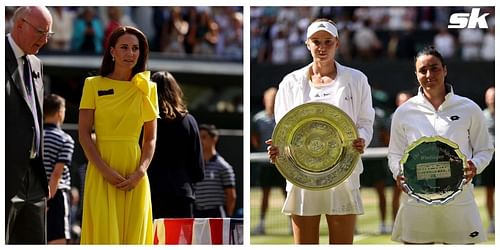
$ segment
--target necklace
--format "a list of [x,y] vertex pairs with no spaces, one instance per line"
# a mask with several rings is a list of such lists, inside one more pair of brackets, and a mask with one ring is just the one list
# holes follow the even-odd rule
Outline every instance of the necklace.
[[314,74],[312,67],[311,68],[309,72],[309,79],[311,83],[315,86],[319,86],[331,83],[335,78],[336,76],[336,70],[337,69],[333,68],[327,73],[322,75],[322,74],[318,72],[319,73]]

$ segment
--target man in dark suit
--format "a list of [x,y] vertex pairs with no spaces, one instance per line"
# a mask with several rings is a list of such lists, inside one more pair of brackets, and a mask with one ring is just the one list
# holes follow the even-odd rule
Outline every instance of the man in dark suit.
[[5,160],[6,186],[5,190],[6,234],[6,244],[46,244],[46,198],[49,194],[47,179],[42,161],[42,136],[43,128],[42,103],[43,97],[42,66],[40,61],[35,55],[48,41],[51,34],[52,18],[47,8],[42,6],[24,6],[17,9],[14,14],[12,31],[6,37],[5,43],[6,61],[5,118],[6,126],[5,135]]

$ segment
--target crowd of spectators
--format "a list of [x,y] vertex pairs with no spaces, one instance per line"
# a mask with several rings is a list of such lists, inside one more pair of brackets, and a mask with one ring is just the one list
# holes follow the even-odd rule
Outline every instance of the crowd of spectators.
[[338,57],[343,60],[360,59],[369,60],[375,58],[412,58],[417,50],[424,46],[434,44],[444,57],[465,60],[494,60],[494,7],[480,7],[481,14],[490,13],[486,18],[489,29],[448,29],[450,14],[461,12],[470,13],[473,7],[430,7],[420,6],[418,7],[252,7],[250,15],[251,21],[251,59],[255,62],[269,62],[275,64],[279,64],[295,62],[305,62],[309,60],[309,52],[304,44],[307,25],[316,18],[328,18],[335,21],[339,30],[340,47],[338,53]]
[[[65,7],[50,7],[53,18],[53,29],[55,33],[44,50],[55,52],[86,54],[101,54],[108,35],[118,26],[127,25],[136,27],[143,31],[149,39],[151,52],[160,52],[176,57],[184,57],[188,55],[194,55],[202,57],[235,60],[242,60],[243,54],[243,11],[241,7],[171,7],[163,6],[159,7],[143,6],[130,7],[126,6],[76,7],[77,6]],[[11,19],[15,7],[6,7],[5,21],[6,27],[5,32],[9,32],[12,26]]]

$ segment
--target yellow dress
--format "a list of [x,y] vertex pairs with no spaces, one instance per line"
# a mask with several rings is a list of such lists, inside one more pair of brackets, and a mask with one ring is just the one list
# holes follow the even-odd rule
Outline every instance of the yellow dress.
[[[140,132],[144,122],[158,118],[158,106],[156,84],[149,80],[149,70],[135,75],[131,81],[119,81],[100,76],[86,78],[80,105],[80,109],[94,109],[94,124],[96,136],[96,145],[100,155],[106,163],[124,177],[132,173],[137,169],[141,155],[141,149],[139,140]],[[89,162],[87,169],[84,189],[83,210],[81,244],[153,244],[153,224],[150,189],[148,178],[146,174],[132,191],[121,191],[106,181],[94,164]]]

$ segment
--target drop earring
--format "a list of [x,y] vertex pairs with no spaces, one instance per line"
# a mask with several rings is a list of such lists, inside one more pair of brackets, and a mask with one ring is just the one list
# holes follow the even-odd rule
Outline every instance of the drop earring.
[[112,57],[112,61],[115,61],[115,59],[113,55]]

